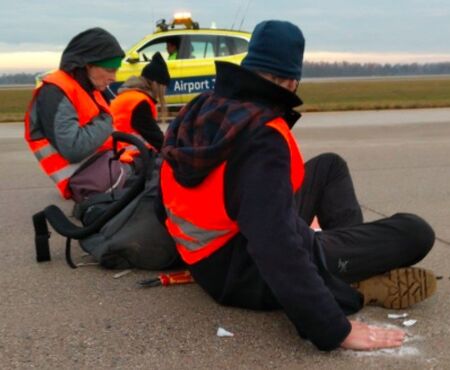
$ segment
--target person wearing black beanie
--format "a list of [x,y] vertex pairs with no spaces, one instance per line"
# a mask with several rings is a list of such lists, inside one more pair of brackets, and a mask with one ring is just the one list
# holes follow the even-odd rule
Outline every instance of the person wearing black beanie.
[[170,77],[167,66],[161,54],[158,52],[153,55],[153,56],[150,62],[143,69],[141,73],[142,77],[151,82],[152,81],[159,83],[161,85],[168,86],[170,82]]
[[165,101],[165,90],[170,82],[170,77],[166,63],[159,52],[153,55],[151,60],[143,69],[140,76],[132,76],[119,88],[117,97],[112,100],[111,105],[111,110],[114,117],[114,128],[119,131],[138,134],[153,148],[159,151],[163,142],[163,133],[157,122],[158,117],[157,106],[159,102],[160,118],[164,123],[167,115],[167,111]]

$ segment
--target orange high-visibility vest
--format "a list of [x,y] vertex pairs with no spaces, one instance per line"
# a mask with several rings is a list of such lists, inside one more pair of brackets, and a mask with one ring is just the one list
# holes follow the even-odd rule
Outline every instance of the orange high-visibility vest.
[[[148,148],[155,150],[155,149],[151,144],[146,142],[132,127],[131,120],[133,112],[137,105],[144,101],[146,101],[149,105],[154,119],[157,120],[157,109],[152,99],[146,93],[136,90],[127,90],[120,93],[116,98],[112,100],[110,108],[113,116],[114,128],[115,130],[131,134],[138,137],[145,142]],[[123,162],[132,162],[134,157],[138,152],[134,147],[120,141],[118,144],[118,150],[126,148],[126,152],[121,155],[120,160]]]
[[[71,193],[68,185],[69,179],[79,167],[80,163],[71,164],[63,157],[57,151],[46,138],[42,138],[35,140],[32,139],[30,131],[32,126],[31,119],[31,111],[36,98],[40,90],[44,84],[52,84],[58,86],[64,93],[74,107],[78,115],[78,121],[80,126],[84,126],[100,113],[99,105],[105,112],[109,112],[108,105],[99,91],[95,90],[93,93],[94,99],[82,88],[74,78],[62,70],[58,70],[44,78],[41,86],[34,90],[32,99],[28,107],[25,117],[25,138],[30,149],[38,160],[43,171],[54,181],[62,196],[67,199],[71,198]],[[98,151],[108,149],[104,144]]]
[[[161,179],[162,199],[167,215],[166,224],[168,231],[175,241],[177,249],[184,261],[188,264],[194,264],[207,257],[222,247],[239,232],[239,226],[227,214],[225,204],[225,182],[224,176],[227,163],[226,161],[217,167],[198,185],[191,188],[182,186],[176,181],[171,167],[168,162],[164,160],[161,171]],[[291,183],[294,194],[300,187],[304,177],[304,166],[302,157],[295,140],[285,121],[280,118],[276,118],[265,125],[273,128],[281,134],[287,143],[290,153],[291,175]]]

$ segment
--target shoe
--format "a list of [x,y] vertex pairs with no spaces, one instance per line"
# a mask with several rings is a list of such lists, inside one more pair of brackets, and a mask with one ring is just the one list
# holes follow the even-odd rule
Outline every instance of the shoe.
[[364,295],[364,305],[377,305],[392,309],[405,309],[416,303],[420,302],[434,294],[436,290],[436,277],[431,271],[421,268],[410,267],[406,268],[401,268],[392,270],[384,274],[375,276],[352,285],[355,288]]

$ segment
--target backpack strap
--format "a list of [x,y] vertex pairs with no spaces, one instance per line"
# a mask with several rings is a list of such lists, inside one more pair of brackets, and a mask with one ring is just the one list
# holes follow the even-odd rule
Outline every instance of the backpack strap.
[[[49,241],[51,233],[48,230],[47,222],[46,211],[52,214],[50,217],[55,220],[56,220],[59,215],[60,208],[55,207],[36,213],[33,217],[33,223],[35,231],[35,238],[36,256],[37,262],[43,262],[51,260],[49,245]],[[72,268],[77,268],[71,257],[71,238],[67,236],[66,241],[66,249],[65,253],[66,259],[67,264]],[[58,229],[66,227],[63,222],[58,225]],[[66,216],[63,214],[64,218]]]
[[66,261],[69,266],[74,269],[78,267],[77,266],[73,261],[71,255],[71,238],[66,238],[66,248],[65,253]]
[[35,238],[36,258],[38,262],[50,261],[51,259],[49,247],[50,232],[48,230],[45,214],[45,212],[41,211],[32,216],[35,233]]

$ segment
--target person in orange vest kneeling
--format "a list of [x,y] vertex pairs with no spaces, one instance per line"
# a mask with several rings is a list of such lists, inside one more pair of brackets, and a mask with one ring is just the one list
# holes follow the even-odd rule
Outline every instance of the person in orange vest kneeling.
[[[118,90],[119,94],[111,101],[111,110],[114,120],[114,129],[120,131],[138,136],[141,139],[152,149],[159,152],[163,142],[164,135],[157,122],[158,114],[156,103],[160,102],[160,109],[164,116],[166,109],[164,95],[166,86],[170,83],[170,77],[167,66],[160,53],[156,52],[150,63],[145,66],[139,77],[133,76],[128,79]],[[133,161],[133,150],[127,150],[120,159],[129,162]],[[120,147],[126,147],[124,143]]]
[[[54,181],[62,196],[67,199],[71,198],[78,202],[83,200],[91,194],[110,190],[111,185],[109,169],[105,167],[104,153],[110,154],[110,136],[113,130],[111,113],[107,102],[102,94],[109,84],[115,81],[115,74],[121,63],[124,53],[115,37],[102,28],[92,28],[78,34],[69,43],[63,52],[58,70],[44,77],[41,85],[35,89],[25,116],[25,137],[30,149],[38,160],[43,171]],[[127,169],[120,164],[113,172],[114,187],[124,183]],[[91,166],[95,167],[90,174],[87,168]],[[104,159],[99,161],[100,156]]]

